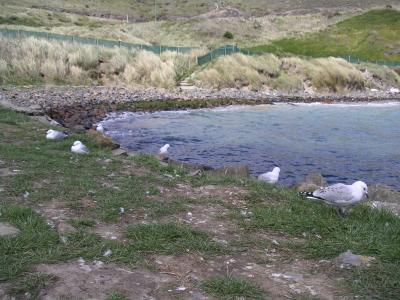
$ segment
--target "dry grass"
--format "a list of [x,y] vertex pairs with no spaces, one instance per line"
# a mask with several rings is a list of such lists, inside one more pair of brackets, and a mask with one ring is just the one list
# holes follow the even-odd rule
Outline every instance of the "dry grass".
[[4,84],[20,84],[43,83],[61,84],[61,83],[85,85],[125,85],[137,87],[142,86],[149,86],[169,88],[175,86],[180,79],[188,74],[193,67],[195,59],[193,55],[186,55],[166,52],[159,56],[149,52],[128,50],[127,48],[108,48],[35,39],[31,38],[18,40],[4,38],[0,40],[0,82]]
[[[236,54],[228,57],[221,57],[211,64],[200,70],[192,75],[192,80],[197,86],[211,88],[245,88],[253,90],[266,90],[275,89],[286,92],[308,91],[329,92],[343,92],[359,90],[363,90],[367,87],[376,86],[378,77],[381,86],[385,87],[392,86],[400,86],[399,76],[393,71],[386,67],[376,65],[372,65],[368,67],[363,67],[351,64],[340,58],[324,58],[308,60],[295,57],[284,58],[280,59],[273,55],[269,54],[258,56],[247,56],[240,54]],[[360,70],[369,68],[370,76]]]

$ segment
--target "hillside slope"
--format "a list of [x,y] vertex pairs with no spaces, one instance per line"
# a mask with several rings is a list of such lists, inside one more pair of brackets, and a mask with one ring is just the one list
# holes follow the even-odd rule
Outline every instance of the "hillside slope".
[[388,10],[374,10],[338,23],[327,30],[297,38],[287,38],[275,41],[269,44],[254,47],[252,50],[259,52],[288,53],[315,57],[332,56],[343,56],[352,55],[364,60],[389,60],[400,61],[400,11],[386,9]]
[[[156,0],[156,8],[158,19],[171,19],[185,17],[191,17],[206,13],[218,8],[231,7],[254,16],[261,16],[272,12],[279,13],[283,13],[292,10],[314,10],[320,8],[346,9],[353,8],[357,8],[366,9],[377,6],[390,5],[400,5],[399,0],[389,0],[384,3],[379,0],[339,0],[335,1],[329,0],[324,0],[320,1],[314,0],[287,1],[275,0],[248,0],[244,1],[238,0],[206,0],[198,1],[178,0],[174,1],[166,0]],[[154,20],[154,1],[144,0],[133,1],[123,0],[115,0],[111,1],[97,0],[86,1],[78,0],[65,1],[61,0],[2,0],[3,5],[16,5],[26,7],[36,7],[59,11],[70,12],[87,15],[108,17],[125,18],[127,14],[132,21]]]

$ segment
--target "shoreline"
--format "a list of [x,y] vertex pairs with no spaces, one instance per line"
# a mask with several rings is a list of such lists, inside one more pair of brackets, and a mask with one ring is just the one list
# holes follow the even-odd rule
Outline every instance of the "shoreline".
[[222,107],[233,105],[254,105],[267,104],[271,105],[283,103],[294,104],[337,104],[374,103],[400,102],[400,93],[394,94],[386,91],[374,92],[368,91],[345,94],[308,94],[304,93],[286,94],[274,92],[260,92],[231,89],[216,90],[196,89],[184,90],[180,89],[168,90],[151,88],[147,89],[129,89],[113,87],[63,87],[7,88],[3,87],[0,91],[0,104],[29,115],[46,115],[66,127],[72,128],[78,126],[82,126],[87,129],[93,124],[103,119],[108,113],[121,111],[136,112],[145,112],[179,110]]

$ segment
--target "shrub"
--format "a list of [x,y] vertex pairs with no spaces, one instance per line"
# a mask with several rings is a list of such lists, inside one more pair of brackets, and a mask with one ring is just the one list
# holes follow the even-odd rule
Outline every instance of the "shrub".
[[234,37],[233,33],[229,32],[231,31],[226,31],[223,36],[224,38],[229,39],[233,39]]

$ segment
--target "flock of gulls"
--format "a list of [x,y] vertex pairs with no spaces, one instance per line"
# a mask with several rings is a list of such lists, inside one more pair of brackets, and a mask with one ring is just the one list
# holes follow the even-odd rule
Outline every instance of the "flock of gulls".
[[[302,192],[299,194],[309,199],[322,201],[327,204],[335,206],[339,215],[343,216],[346,212],[346,207],[356,204],[366,197],[368,198],[368,186],[362,181],[357,181],[352,184],[348,185],[341,183],[334,184],[326,187],[321,187],[312,192]],[[258,180],[271,184],[275,184],[278,182],[281,169],[278,167],[274,167],[272,171],[259,175]],[[90,152],[88,148],[80,141],[75,141],[71,147],[71,152],[78,154],[89,154]],[[65,138],[68,134],[55,130],[51,129],[47,131],[46,138],[50,140],[60,140]],[[159,149],[159,155],[165,158],[168,154],[168,149],[172,146],[166,144]],[[97,132],[104,133],[104,126],[100,124],[96,128]]]

